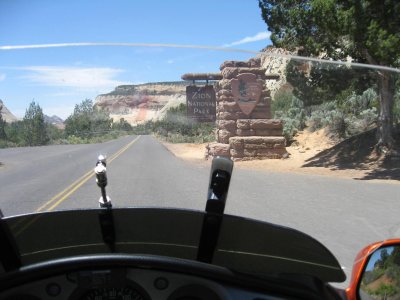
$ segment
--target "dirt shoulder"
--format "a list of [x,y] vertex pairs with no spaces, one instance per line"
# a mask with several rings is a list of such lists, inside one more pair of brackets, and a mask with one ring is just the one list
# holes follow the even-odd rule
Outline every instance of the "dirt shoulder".
[[[400,183],[400,158],[394,157],[387,159],[381,159],[371,156],[371,150],[373,147],[370,136],[366,136],[350,139],[340,143],[336,143],[329,138],[324,130],[320,130],[315,132],[302,132],[295,137],[295,142],[290,146],[286,148],[290,158],[282,159],[277,159],[246,161],[235,162],[235,167],[238,168],[258,170],[272,172],[286,172],[304,174],[320,175],[377,182]],[[164,145],[176,156],[185,160],[200,164],[210,164],[210,161],[205,160],[205,151],[207,143],[201,144],[173,144],[164,142]]]

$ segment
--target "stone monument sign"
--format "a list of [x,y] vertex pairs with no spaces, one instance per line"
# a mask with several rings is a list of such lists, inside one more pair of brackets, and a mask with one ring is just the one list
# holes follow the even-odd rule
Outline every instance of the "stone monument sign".
[[214,86],[216,93],[217,102],[216,113],[216,142],[208,145],[206,153],[207,156],[224,156],[229,157],[234,160],[246,160],[270,158],[281,158],[287,154],[285,146],[286,142],[282,134],[283,126],[282,120],[276,119],[272,119],[271,112],[271,101],[270,92],[266,87],[266,79],[270,80],[279,78],[279,76],[272,74],[266,74],[266,70],[261,67],[261,63],[259,58],[254,58],[246,62],[240,61],[227,61],[222,64],[220,68],[222,77]]

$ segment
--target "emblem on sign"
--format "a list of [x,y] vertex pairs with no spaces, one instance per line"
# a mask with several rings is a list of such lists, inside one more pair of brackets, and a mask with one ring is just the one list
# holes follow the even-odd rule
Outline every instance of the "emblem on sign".
[[260,98],[263,86],[262,83],[257,81],[257,76],[254,74],[248,73],[244,73],[239,75],[234,79],[231,80],[231,85],[233,97],[243,113],[249,116],[256,106],[260,100]]

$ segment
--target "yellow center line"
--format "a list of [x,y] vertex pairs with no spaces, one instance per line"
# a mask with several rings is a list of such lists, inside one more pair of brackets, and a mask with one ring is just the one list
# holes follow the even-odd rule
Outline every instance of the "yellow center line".
[[[94,171],[92,170],[87,173],[84,175],[89,174],[89,175],[85,177],[78,183],[74,185],[72,185],[68,188],[69,192],[68,192],[57,201],[50,207],[46,211],[51,211],[55,208],[71,195],[79,188],[91,178],[95,175]],[[111,156],[107,163],[108,164],[109,164],[115,159],[118,157],[133,145],[140,137],[139,135],[138,137],[121,149],[118,152]]]
[[47,209],[46,210],[47,212],[51,211],[55,208],[67,198],[71,195],[79,188],[96,174],[92,173],[90,175],[85,178],[76,185],[67,193],[63,196],[50,207]]
[[[85,183],[95,175],[94,171],[92,169],[73,182],[73,183],[53,197],[48,201],[37,209],[35,212],[37,213],[45,211],[51,211],[53,210],[70,196],[77,190]],[[108,158],[106,163],[109,164],[132,146],[141,136],[137,136],[134,140],[130,142]],[[23,226],[20,230],[15,233],[18,235],[21,233],[33,223],[37,220],[39,216],[36,216]],[[12,227],[13,231],[22,222],[18,222]],[[26,219],[23,218],[22,221]]]
[[72,183],[72,184],[62,191],[53,197],[47,202],[43,205],[38,208],[35,212],[41,212],[45,207],[49,205],[58,198],[64,194],[70,189],[77,184],[86,177],[92,174],[93,171],[91,170],[85,174]]
[[[84,179],[86,177],[92,174],[93,171],[91,170],[79,178],[75,181],[69,186],[65,189],[53,197],[48,201],[37,209],[36,208],[35,213],[41,212],[44,211],[45,207],[46,207],[56,200],[56,199],[60,197],[66,193],[74,186]],[[17,227],[20,223],[24,221],[24,218],[22,218],[11,227],[13,229]]]

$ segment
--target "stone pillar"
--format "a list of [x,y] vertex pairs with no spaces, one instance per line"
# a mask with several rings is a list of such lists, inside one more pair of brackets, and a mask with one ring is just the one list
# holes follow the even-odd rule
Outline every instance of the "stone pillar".
[[282,135],[283,124],[281,120],[277,120],[271,119],[271,102],[270,91],[266,89],[265,85],[266,79],[273,79],[275,75],[265,75],[265,69],[261,69],[260,58],[254,58],[246,62],[238,61],[226,61],[220,67],[222,78],[215,84],[215,88],[217,100],[216,115],[216,143],[209,144],[207,147],[206,156],[224,156],[229,157],[234,160],[245,160],[271,158],[281,158],[286,153],[285,144],[285,139]]

